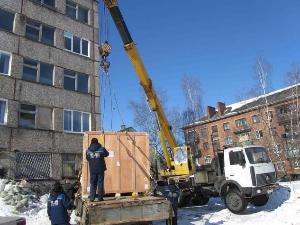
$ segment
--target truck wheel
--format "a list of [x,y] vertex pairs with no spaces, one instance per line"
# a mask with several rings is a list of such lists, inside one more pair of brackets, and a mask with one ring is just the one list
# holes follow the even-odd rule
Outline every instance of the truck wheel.
[[209,198],[201,194],[200,195],[198,194],[199,195],[194,194],[196,195],[192,197],[191,201],[193,204],[194,205],[201,205],[199,206],[203,205],[206,205],[208,203],[209,199]]
[[190,196],[189,195],[185,195],[184,192],[180,191],[178,199],[178,207],[184,207],[188,205],[186,204],[188,204],[190,200]]
[[258,207],[263,206],[268,202],[269,198],[268,194],[266,194],[262,195],[256,196],[252,198],[250,203],[253,205]]
[[226,207],[232,212],[236,214],[238,214],[244,211],[246,208],[248,204],[247,198],[246,200],[239,191],[235,189],[230,189],[225,195],[225,199],[224,197]]

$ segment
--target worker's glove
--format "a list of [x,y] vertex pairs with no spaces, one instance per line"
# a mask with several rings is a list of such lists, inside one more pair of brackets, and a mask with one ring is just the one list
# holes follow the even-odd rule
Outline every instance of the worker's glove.
[[98,152],[95,153],[95,158],[100,158],[100,153]]

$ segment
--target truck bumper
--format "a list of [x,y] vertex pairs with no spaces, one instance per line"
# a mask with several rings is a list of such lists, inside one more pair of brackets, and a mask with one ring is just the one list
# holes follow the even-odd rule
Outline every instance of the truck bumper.
[[279,184],[274,184],[270,185],[262,186],[255,187],[243,188],[243,192],[245,196],[251,198],[255,196],[266,194],[269,194],[279,189]]

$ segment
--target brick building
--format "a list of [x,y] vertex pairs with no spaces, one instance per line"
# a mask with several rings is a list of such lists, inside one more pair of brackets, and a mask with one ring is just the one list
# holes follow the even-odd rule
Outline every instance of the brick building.
[[223,102],[218,102],[217,108],[209,106],[207,108],[207,115],[201,119],[184,127],[185,138],[187,143],[197,143],[201,155],[200,164],[209,164],[217,151],[223,150],[225,148],[237,146],[258,145],[265,146],[268,150],[270,156],[275,165],[280,176],[286,172],[291,175],[300,174],[300,150],[299,146],[300,142],[299,115],[299,105],[300,83],[286,88],[269,93],[265,96],[261,96],[226,106]]
[[96,53],[97,48],[99,28],[98,21],[98,2],[94,0],[0,0],[0,172],[11,177],[31,179],[60,179],[64,177],[75,177],[81,161],[83,131],[99,129],[99,93],[98,74],[99,60]]

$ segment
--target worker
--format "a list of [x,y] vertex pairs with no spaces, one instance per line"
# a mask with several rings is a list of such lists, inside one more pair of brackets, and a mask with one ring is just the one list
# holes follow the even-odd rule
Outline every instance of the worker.
[[61,184],[57,181],[58,182],[55,182],[54,186],[51,192],[48,200],[47,209],[48,216],[50,220],[52,225],[69,225],[70,218],[67,210],[69,210],[73,208],[73,204],[72,203],[68,197],[64,192]]
[[97,187],[98,187],[98,199],[99,201],[103,201],[104,193],[104,176],[106,168],[105,160],[104,158],[108,156],[109,152],[99,143],[97,138],[92,138],[90,146],[86,152],[86,158],[89,163],[90,173],[90,201],[94,201],[95,199]]
[[166,221],[166,225],[177,225],[177,218],[178,204],[179,192],[179,188],[177,187],[174,179],[169,179],[168,184],[169,184],[167,188],[165,189],[164,194],[165,196],[171,203],[174,214],[172,218],[171,218]]
[[75,194],[78,190],[79,189],[79,185],[80,185],[78,181],[76,181],[72,183],[69,179],[65,179],[63,186],[63,189],[66,194],[70,200],[72,200],[73,203],[75,199]]

